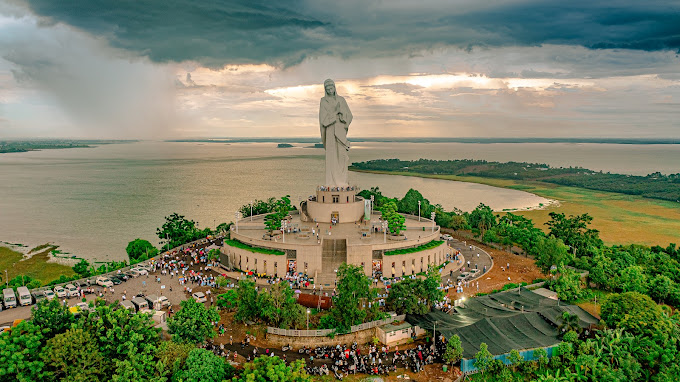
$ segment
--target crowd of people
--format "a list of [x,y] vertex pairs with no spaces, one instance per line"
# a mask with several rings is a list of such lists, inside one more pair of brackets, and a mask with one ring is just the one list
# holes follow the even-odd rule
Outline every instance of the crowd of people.
[[[417,373],[421,371],[425,365],[440,362],[445,349],[445,340],[440,336],[438,340],[428,346],[420,345],[400,352],[397,345],[392,352],[389,346],[383,346],[379,348],[375,346],[369,346],[368,352],[362,353],[356,342],[349,346],[342,345],[318,347],[314,349],[302,348],[299,352],[309,355],[309,365],[306,372],[313,375],[327,375],[332,372],[338,380],[350,374],[386,375],[397,370],[398,367],[407,369]],[[317,364],[322,361],[322,365]]]

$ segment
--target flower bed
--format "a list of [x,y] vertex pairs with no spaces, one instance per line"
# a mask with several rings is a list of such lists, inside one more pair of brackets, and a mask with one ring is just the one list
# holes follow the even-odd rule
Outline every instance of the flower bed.
[[430,242],[416,247],[401,249],[391,251],[387,251],[383,254],[386,256],[396,255],[407,254],[418,252],[435,248],[443,244],[445,242],[441,240],[434,240]]
[[239,241],[230,239],[228,240],[224,240],[224,243],[230,246],[246,250],[255,253],[260,253],[274,255],[284,255],[285,252],[278,250],[262,248],[258,247],[254,247]]

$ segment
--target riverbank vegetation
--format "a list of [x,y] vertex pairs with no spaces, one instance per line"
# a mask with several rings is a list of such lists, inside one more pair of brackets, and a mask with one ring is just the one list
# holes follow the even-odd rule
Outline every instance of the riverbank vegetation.
[[126,143],[135,142],[137,141],[126,140],[122,141],[114,140],[86,140],[36,139],[34,140],[12,140],[0,141],[0,153],[12,153],[51,149],[84,148],[88,148],[99,145],[118,143]]
[[71,267],[53,262],[48,262],[51,251],[57,248],[57,246],[48,244],[35,247],[39,249],[29,251],[31,256],[26,256],[22,253],[7,247],[0,247],[0,278],[3,284],[7,281],[5,278],[21,280],[17,286],[28,285],[31,281],[36,280],[43,286],[53,280],[57,279],[62,275],[67,277],[71,277],[76,274]]
[[[540,209],[517,211],[513,213],[529,218],[541,229],[548,231],[544,224],[550,220],[549,212],[557,212],[569,215],[578,215],[586,211],[594,218],[593,227],[601,232],[601,238],[607,245],[622,244],[638,244],[651,246],[659,244],[665,245],[678,240],[680,229],[680,209],[678,203],[625,194],[592,190],[534,181],[527,181],[469,176],[432,174],[398,171],[376,171],[372,170],[368,172],[396,175],[409,176],[484,184],[491,186],[520,190],[560,202]],[[429,216],[423,209],[422,216]],[[454,219],[461,219],[455,215],[450,215]],[[414,208],[417,214],[417,203]],[[438,214],[438,218],[444,217]]]
[[680,202],[680,173],[665,175],[657,172],[644,176],[637,176],[599,172],[579,167],[557,168],[544,164],[520,162],[490,162],[483,160],[449,160],[445,161],[420,159],[415,161],[406,161],[395,159],[375,160],[364,162],[353,163],[351,169],[376,171],[401,172],[412,172],[423,174],[473,176],[477,177],[542,182],[574,187],[633,195],[676,202]]

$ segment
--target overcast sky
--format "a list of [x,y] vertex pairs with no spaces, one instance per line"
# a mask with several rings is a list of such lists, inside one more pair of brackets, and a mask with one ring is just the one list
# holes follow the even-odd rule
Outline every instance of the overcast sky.
[[0,0],[0,137],[137,138],[319,136],[318,107],[325,78],[333,78],[355,116],[349,136],[428,137],[680,137],[680,2],[658,1],[447,0],[341,0],[144,1],[130,0]]

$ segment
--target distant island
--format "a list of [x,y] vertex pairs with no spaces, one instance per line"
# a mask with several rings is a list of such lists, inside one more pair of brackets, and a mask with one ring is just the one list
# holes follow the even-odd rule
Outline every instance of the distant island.
[[504,163],[479,160],[452,160],[442,161],[422,159],[414,161],[406,161],[395,159],[387,159],[353,163],[349,170],[444,175],[465,176],[526,181],[536,181],[574,187],[632,195],[636,195],[648,198],[680,202],[680,173],[665,175],[657,172],[644,176],[638,176],[598,172],[580,167],[556,168],[543,164],[520,162],[510,162]]
[[286,143],[279,143],[277,147],[278,148],[288,148],[295,147],[292,144]]
[[133,140],[60,140],[40,139],[38,140],[12,140],[0,141],[0,153],[15,153],[42,150],[53,149],[84,148],[90,148],[98,145],[120,143],[124,143],[137,142]]

